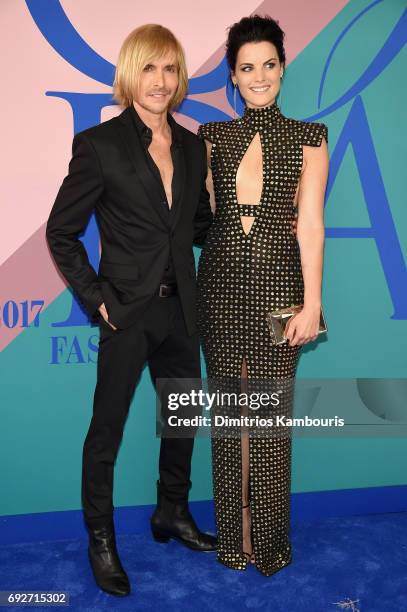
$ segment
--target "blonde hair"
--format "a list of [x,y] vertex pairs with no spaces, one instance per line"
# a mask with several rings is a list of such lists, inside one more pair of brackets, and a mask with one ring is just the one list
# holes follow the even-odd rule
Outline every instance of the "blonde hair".
[[179,85],[169,105],[170,110],[178,106],[185,96],[188,88],[188,76],[184,52],[182,46],[170,30],[160,25],[154,24],[146,24],[135,29],[128,35],[120,49],[113,86],[113,97],[121,106],[126,108],[132,105],[135,91],[137,91],[140,75],[144,67],[150,62],[163,56],[168,52],[174,52],[178,69]]

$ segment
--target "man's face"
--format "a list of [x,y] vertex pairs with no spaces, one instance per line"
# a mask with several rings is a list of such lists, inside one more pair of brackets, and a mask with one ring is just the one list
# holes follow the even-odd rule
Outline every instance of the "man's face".
[[142,71],[140,77],[138,90],[134,96],[134,101],[140,105],[144,109],[156,114],[160,114],[167,111],[169,104],[176,92],[179,80],[178,73],[178,67],[174,53],[169,53],[153,61],[145,66]]

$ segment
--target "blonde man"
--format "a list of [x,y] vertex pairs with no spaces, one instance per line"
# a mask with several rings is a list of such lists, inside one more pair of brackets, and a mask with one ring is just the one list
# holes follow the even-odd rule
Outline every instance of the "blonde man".
[[[192,244],[202,245],[213,218],[205,184],[207,165],[205,146],[197,136],[177,124],[169,112],[181,102],[186,93],[188,80],[183,50],[174,35],[163,26],[150,24],[132,31],[121,48],[115,76],[114,96],[125,110],[117,117],[77,134],[74,139],[69,173],[62,183],[47,224],[47,240],[56,264],[83,304],[92,319],[100,324],[100,341],[92,418],[83,451],[82,501],[85,521],[89,534],[89,560],[99,588],[119,597],[130,593],[130,582],[117,553],[113,519],[113,478],[114,466],[131,400],[143,367],[147,362],[154,384],[159,379],[200,379],[200,361],[195,305],[195,271]],[[194,550],[207,551],[216,549],[216,537],[199,531],[188,509],[193,436],[181,438],[162,437],[159,462],[158,503],[151,523],[154,539],[165,543],[172,537]],[[99,226],[102,250],[98,274],[92,267],[79,237],[94,211]],[[169,410],[164,401],[163,416]]]

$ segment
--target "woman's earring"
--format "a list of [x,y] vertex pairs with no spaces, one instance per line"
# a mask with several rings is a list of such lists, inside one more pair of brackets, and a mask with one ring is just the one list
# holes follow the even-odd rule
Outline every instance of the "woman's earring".
[[236,118],[237,117],[236,104],[237,89],[237,85],[238,84],[234,83],[234,92],[233,96],[234,102],[234,118]]
[[282,92],[282,88],[283,76],[283,72],[280,76],[280,82],[281,80],[280,87],[280,88],[278,96],[279,106],[281,110]]

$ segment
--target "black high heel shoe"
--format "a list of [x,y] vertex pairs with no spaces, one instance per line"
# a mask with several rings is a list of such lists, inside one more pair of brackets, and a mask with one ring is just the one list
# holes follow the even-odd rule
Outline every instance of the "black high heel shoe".
[[[252,563],[253,564],[255,563],[254,552],[250,553],[247,552],[243,550],[243,554],[247,557],[248,562]],[[242,506],[242,510],[243,509],[250,507],[250,502],[247,504]]]

